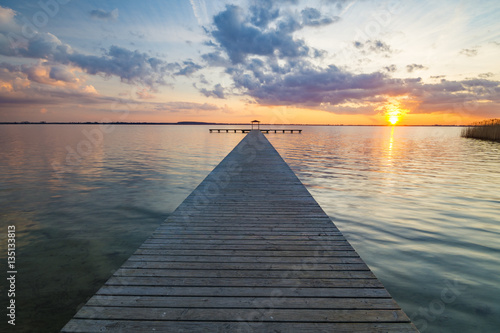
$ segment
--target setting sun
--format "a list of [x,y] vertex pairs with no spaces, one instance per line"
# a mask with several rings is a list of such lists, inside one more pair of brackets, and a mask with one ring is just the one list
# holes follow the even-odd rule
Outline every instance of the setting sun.
[[409,110],[406,109],[402,107],[401,102],[397,100],[391,100],[386,104],[379,108],[379,111],[383,111],[387,121],[392,125],[396,125]]
[[388,117],[388,120],[391,125],[395,125],[399,120],[399,115],[392,115]]

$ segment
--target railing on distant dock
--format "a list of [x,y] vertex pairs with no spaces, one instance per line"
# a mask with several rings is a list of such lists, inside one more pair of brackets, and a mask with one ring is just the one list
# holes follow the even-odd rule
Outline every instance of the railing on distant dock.
[[[285,133],[289,132],[292,134],[297,131],[300,135],[302,131],[302,129],[258,129],[263,133],[267,133],[265,134],[274,133]],[[239,132],[244,133],[248,133],[252,130],[250,129],[209,129],[210,133],[214,132],[221,133],[228,133],[232,132],[235,133]]]

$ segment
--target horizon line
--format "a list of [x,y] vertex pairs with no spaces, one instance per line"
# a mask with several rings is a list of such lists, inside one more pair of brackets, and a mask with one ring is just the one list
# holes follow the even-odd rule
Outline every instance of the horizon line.
[[[71,122],[68,121],[64,122],[57,122],[53,121],[49,122],[45,121],[34,122],[26,121],[19,121],[15,122],[0,122],[0,125],[220,125],[224,126],[231,125],[251,126],[251,123],[228,123],[206,122],[189,121],[173,122],[93,122],[89,121],[85,122],[77,122],[79,121]],[[473,125],[454,125],[438,124],[428,125],[420,124],[415,125],[405,124],[398,124],[394,125],[390,124],[310,124],[300,123],[280,124],[260,123],[260,125],[269,126],[373,126],[396,127],[467,127]]]

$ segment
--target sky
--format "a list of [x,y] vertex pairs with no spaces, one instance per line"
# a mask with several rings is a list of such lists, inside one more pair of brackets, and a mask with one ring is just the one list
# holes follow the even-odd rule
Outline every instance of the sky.
[[171,122],[186,121],[244,123],[257,119],[265,123],[279,124],[444,125],[463,125],[500,116],[500,1],[455,1],[283,0],[214,1],[198,0],[105,0],[1,0],[0,5],[0,121],[79,121]]

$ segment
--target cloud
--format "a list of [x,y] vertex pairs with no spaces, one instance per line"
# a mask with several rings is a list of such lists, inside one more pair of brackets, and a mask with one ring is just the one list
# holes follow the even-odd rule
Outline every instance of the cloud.
[[176,69],[180,75],[185,75],[194,70],[194,66],[182,68],[177,63],[169,63],[143,52],[137,50],[133,51],[117,46],[112,46],[100,56],[82,54],[74,50],[67,44],[62,43],[57,37],[49,33],[38,33],[34,38],[27,40],[25,45],[18,45],[18,48],[7,50],[0,50],[0,54],[8,55],[12,52],[19,56],[28,58],[41,59],[64,65],[69,65],[77,67],[92,75],[102,74],[106,77],[115,76],[119,77],[122,82],[130,84],[138,84],[153,87],[167,84],[165,77],[171,75]]
[[492,77],[495,75],[491,72],[486,72],[488,73],[482,73],[478,75],[478,77],[486,79],[487,78]]
[[[106,77],[117,76],[123,83],[142,85],[153,89],[160,85],[168,85],[167,78],[175,75],[188,75],[202,67],[190,62],[186,62],[182,65],[175,63],[170,63],[144,52],[128,49],[114,45],[107,50],[103,50],[102,55],[90,55],[81,53],[64,43],[51,33],[41,32],[33,32],[32,38],[24,38],[21,32],[21,27],[15,20],[13,11],[0,7],[0,28],[0,46],[7,46],[0,48],[0,55],[13,56],[48,61],[59,65],[76,67],[92,75],[102,75]],[[62,78],[63,73],[56,68],[52,74],[53,78]],[[14,41],[12,36],[16,36]]]
[[[231,77],[233,85],[225,91],[220,84],[212,88],[198,89],[204,96],[217,98],[226,97],[230,91],[237,95],[245,95],[262,105],[282,106],[287,105],[347,114],[374,113],[384,109],[384,105],[395,100],[401,100],[401,106],[412,112],[451,112],[468,100],[481,100],[481,108],[486,109],[500,105],[500,82],[485,80],[485,75],[475,80],[452,81],[442,80],[434,84],[424,83],[421,78],[394,78],[390,76],[398,70],[395,63],[372,73],[354,73],[346,67],[338,67],[333,64],[325,65],[325,57],[321,62],[315,61],[315,54],[321,55],[321,51],[310,47],[302,40],[294,38],[294,33],[301,29],[335,23],[335,19],[323,17],[317,9],[307,7],[300,10],[285,10],[269,1],[256,1],[248,13],[236,6],[228,6],[214,17],[214,29],[206,32],[214,39],[205,45],[214,48],[213,52],[202,55],[203,60],[210,66],[224,68],[224,72]],[[374,39],[362,41],[354,41],[351,47],[366,56],[377,54],[387,57],[396,52],[391,46],[381,40]],[[428,68],[421,64],[412,63],[406,66],[406,71],[411,73]],[[347,1],[332,1],[342,7]]]
[[213,36],[220,45],[226,52],[233,64],[242,63],[248,55],[253,55],[270,56],[277,53],[279,57],[292,57],[306,54],[310,51],[301,40],[295,41],[288,32],[283,33],[283,27],[269,31],[264,31],[248,23],[243,16],[243,12],[241,8],[233,5],[228,5],[225,10],[214,17],[214,21],[216,28],[212,33]]
[[384,67],[383,69],[387,71],[388,72],[396,72],[397,70],[397,66],[395,64],[391,64],[391,65]]
[[139,84],[154,88],[156,85],[166,85],[165,76],[178,68],[178,64],[172,63],[168,63],[160,59],[153,57],[146,53],[140,52],[137,50],[133,51],[117,46],[111,46],[109,50],[102,56],[83,55],[78,53],[68,54],[66,59],[58,59],[63,63],[70,63],[83,69],[88,73],[93,75],[100,74],[107,76],[118,76],[122,82],[130,84]]
[[214,88],[214,89],[210,91],[204,88],[200,89],[199,91],[207,97],[213,97],[221,99],[225,99],[225,95],[223,87],[222,88],[221,84],[217,84]]
[[10,75],[12,81],[26,80],[28,86],[34,83],[44,84],[45,85],[63,87],[73,89],[79,89],[84,86],[85,80],[82,73],[66,66],[63,66],[40,61],[36,64],[12,65],[5,63],[0,63],[0,70],[3,70],[4,78]]
[[[87,84],[82,80],[78,86],[74,84],[60,85],[48,84],[42,80],[49,78],[52,66],[41,64],[30,67],[16,66],[0,63],[0,72],[0,113],[10,112],[14,110],[22,111],[29,110],[42,114],[46,109],[51,111],[55,108],[78,105],[84,105],[91,111],[104,113],[112,113],[114,109],[112,105],[116,104],[133,106],[134,112],[143,113],[151,111],[172,112],[188,111],[193,112],[204,112],[220,110],[218,106],[209,103],[177,102],[156,103],[149,101],[155,97],[146,89],[140,89],[135,92],[136,100],[132,99],[131,93],[122,93],[120,98],[105,96],[97,93],[93,86]],[[33,71],[39,71],[44,68],[43,73],[39,72],[34,76]],[[32,75],[32,81],[28,75]],[[65,72],[61,71],[58,75]]]
[[[38,33],[33,39],[22,45],[17,45],[15,51],[19,56],[36,59],[34,64],[15,65],[7,63],[0,63],[0,111],[4,116],[13,112],[35,112],[39,114],[57,109],[61,110],[69,105],[84,105],[95,112],[111,112],[113,103],[133,105],[137,112],[146,112],[150,110],[202,112],[220,110],[216,105],[205,103],[173,102],[165,103],[153,103],[149,101],[155,97],[151,94],[152,88],[136,90],[135,96],[138,100],[130,99],[131,93],[126,94],[129,98],[115,98],[99,94],[93,86],[86,83],[87,74],[115,75],[121,77],[124,82],[142,82],[146,85],[154,86],[158,83],[163,83],[163,76],[172,73],[182,71],[186,74],[197,68],[193,62],[189,61],[184,62],[180,65],[176,63],[168,63],[144,53],[113,46],[101,56],[91,56],[78,53],[51,34]],[[0,53],[5,53],[4,49]]]
[[214,30],[210,32],[220,50],[224,50],[233,64],[243,63],[250,56],[262,56],[276,58],[296,58],[307,56],[313,49],[307,46],[304,40],[294,38],[293,33],[307,26],[319,26],[334,23],[337,19],[322,17],[316,9],[307,8],[302,11],[299,18],[290,14],[280,15],[280,10],[275,8],[271,1],[261,1],[250,8],[250,16],[246,15],[242,8],[232,5],[227,5],[225,9],[214,17]]
[[323,103],[334,105],[354,100],[373,100],[379,95],[385,93],[397,93],[403,90],[406,84],[404,80],[391,79],[386,75],[377,72],[369,74],[353,74],[332,65],[325,68],[317,67],[306,61],[294,63],[288,70],[286,74],[276,75],[273,70],[267,65],[256,67],[251,71],[244,69],[235,70],[233,77],[236,87],[243,90],[247,94],[255,98],[259,103],[271,105],[290,105],[317,106]]
[[278,8],[273,8],[273,3],[270,1],[262,1],[254,5],[250,6],[249,10],[251,14],[250,19],[250,23],[255,26],[263,28],[267,27],[269,23],[273,21],[279,17],[279,12],[280,12]]
[[208,16],[207,11],[206,4],[204,0],[190,0],[190,3],[193,10],[193,14],[197,20],[198,24],[202,27],[208,20]]
[[375,111],[394,97],[405,96],[405,106],[413,112],[441,112],[453,110],[467,101],[472,100],[479,100],[489,103],[490,108],[495,105],[500,105],[500,82],[481,79],[458,81],[448,81],[444,80],[436,84],[424,84],[420,78],[392,78],[386,74],[379,72],[364,74],[356,74],[332,65],[325,68],[314,65],[309,61],[305,59],[292,62],[278,69],[269,64],[262,61],[254,61],[250,64],[234,66],[227,70],[234,82],[235,89],[242,94],[253,97],[260,105],[291,105],[313,109],[319,109],[339,113],[366,113],[370,109]]
[[478,54],[478,50],[476,49],[462,49],[459,53],[468,57],[473,57],[477,55]]
[[322,17],[321,13],[317,10],[318,9],[308,7],[308,8],[303,9],[301,12],[303,24],[307,26],[319,26],[328,25],[336,22],[340,20],[340,17],[336,16],[332,18],[328,17]]
[[140,99],[153,99],[157,97],[151,94],[145,89],[141,89],[137,91],[136,92],[137,98]]
[[21,65],[15,66],[2,63],[0,66],[0,98],[2,108],[30,106],[37,107],[40,105],[65,105],[70,101],[71,104],[84,104],[89,105],[103,103],[109,103],[111,99],[99,95],[93,86],[87,84],[83,78],[77,74],[75,70],[45,63],[40,63],[33,65]]
[[230,61],[229,59],[222,56],[220,51],[216,51],[216,52],[207,53],[202,55],[202,59],[210,66],[215,67],[225,67],[230,66]]
[[380,54],[385,54],[385,56],[389,56],[388,55],[393,53],[393,51],[389,45],[379,40],[368,40],[363,43],[364,42],[357,41],[353,42],[354,47],[360,51],[363,55],[368,55],[373,53]]
[[140,39],[144,39],[146,38],[145,34],[139,31],[129,31],[129,33],[132,37]]
[[180,75],[189,76],[195,72],[203,68],[203,67],[197,64],[190,60],[183,62],[183,67],[177,72],[173,74],[178,75]]
[[119,15],[119,12],[117,8],[116,8],[109,12],[101,9],[98,9],[90,11],[90,16],[92,19],[106,21],[116,21]]
[[408,73],[411,73],[417,70],[425,70],[429,68],[419,64],[411,64],[406,66],[406,69]]
[[49,77],[52,79],[63,82],[70,82],[72,83],[78,81],[78,80],[73,72],[69,71],[66,67],[58,66],[52,66],[49,73]]
[[15,26],[14,18],[16,14],[16,13],[13,9],[0,6],[0,33],[2,32],[6,32],[14,30]]
[[358,0],[324,0],[327,2],[331,4],[335,4],[338,10],[339,8],[339,10],[343,9],[345,4],[352,4],[356,2]]

